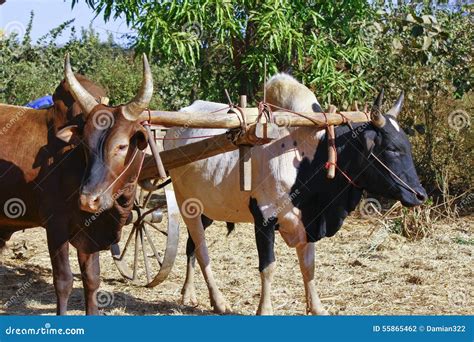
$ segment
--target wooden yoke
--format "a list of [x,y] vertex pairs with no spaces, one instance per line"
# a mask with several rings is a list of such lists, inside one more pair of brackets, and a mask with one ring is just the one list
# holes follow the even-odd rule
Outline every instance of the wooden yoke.
[[[225,133],[213,136],[169,150],[160,152],[163,167],[158,168],[168,170],[223,153],[233,151],[241,147],[239,168],[241,172],[240,184],[242,191],[249,191],[251,187],[251,159],[250,146],[262,145],[279,138],[279,127],[316,127],[323,127],[328,125],[328,178],[334,178],[336,169],[336,154],[334,125],[342,124],[346,121],[355,122],[368,122],[368,115],[364,112],[359,112],[357,107],[355,112],[344,112],[336,113],[336,108],[330,107],[329,112],[325,113],[308,112],[301,116],[291,112],[281,111],[273,112],[269,122],[259,122],[261,115],[258,108],[241,108],[240,112],[244,112],[246,123],[246,130],[242,130],[242,118],[236,114],[222,113],[195,113],[156,111],[146,112],[139,118],[143,121],[150,120],[151,124],[168,127],[175,126],[205,128],[225,128],[230,129]],[[160,177],[162,173],[157,174],[157,168],[156,161],[147,156],[140,174],[140,180]],[[242,97],[240,105],[245,105],[245,99]]]
[[[327,130],[328,153],[328,159],[327,178],[332,180],[335,176],[336,166],[336,161],[337,153],[335,143],[335,130],[334,125],[328,125]],[[338,109],[333,105],[329,106],[328,114],[334,114]]]

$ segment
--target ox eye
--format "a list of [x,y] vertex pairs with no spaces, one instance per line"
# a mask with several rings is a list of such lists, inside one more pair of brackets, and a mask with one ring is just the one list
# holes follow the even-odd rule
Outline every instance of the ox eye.
[[127,149],[129,145],[127,144],[120,144],[122,145],[118,145],[117,148],[119,151],[123,151],[127,150]]

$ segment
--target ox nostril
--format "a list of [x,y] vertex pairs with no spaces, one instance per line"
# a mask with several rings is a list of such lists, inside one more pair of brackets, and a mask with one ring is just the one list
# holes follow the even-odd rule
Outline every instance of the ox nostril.
[[427,197],[427,195],[422,193],[417,193],[416,196],[418,200],[422,202],[426,201]]
[[94,210],[97,210],[99,206],[100,198],[99,196],[91,196],[89,200],[89,207]]
[[100,197],[99,195],[95,195],[88,193],[82,193],[80,196],[80,204],[82,209],[86,211],[95,211],[99,208],[100,204]]

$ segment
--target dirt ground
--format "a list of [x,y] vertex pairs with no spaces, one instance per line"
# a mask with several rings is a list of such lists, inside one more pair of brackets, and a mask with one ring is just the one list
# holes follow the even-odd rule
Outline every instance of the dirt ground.
[[[436,224],[432,236],[416,241],[409,241],[400,235],[385,232],[375,224],[362,219],[348,218],[337,236],[317,242],[317,261],[316,265],[317,287],[323,303],[333,315],[474,314],[473,257],[474,253],[473,236],[473,218],[466,218],[454,224]],[[0,313],[12,315],[55,314],[55,298],[44,229],[38,228],[15,234],[1,258],[0,269],[1,282]],[[196,282],[199,305],[194,307],[180,305],[180,292],[185,276],[185,244],[187,236],[182,227],[179,246],[179,253],[173,270],[166,281],[154,288],[138,286],[122,278],[115,267],[109,252],[103,252],[101,256],[102,284],[98,299],[105,315],[207,315],[212,314],[204,281],[198,268]],[[234,232],[227,238],[224,223],[215,223],[206,231],[214,273],[221,290],[233,309],[233,314],[254,315],[259,301],[260,281],[257,267],[258,261],[252,226],[248,224],[237,224]],[[278,235],[276,243],[277,265],[273,291],[274,310],[276,315],[303,315],[305,310],[304,291],[295,251],[287,247]],[[71,248],[71,262],[75,276],[74,288],[69,307],[69,314],[83,314],[82,288],[74,248]]]

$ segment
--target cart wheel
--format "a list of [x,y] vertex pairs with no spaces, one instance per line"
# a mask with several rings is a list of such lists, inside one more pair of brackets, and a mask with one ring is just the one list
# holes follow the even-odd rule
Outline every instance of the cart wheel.
[[[179,211],[172,186],[167,186],[164,190],[166,202],[162,201],[153,204],[151,210],[149,204],[152,199],[152,195],[157,193],[149,192],[145,197],[145,190],[141,189],[134,209],[138,215],[133,224],[123,228],[123,233],[122,243],[111,245],[111,253],[115,264],[122,276],[136,283],[151,287],[158,285],[166,279],[172,269],[177,253],[179,233]],[[166,204],[167,210],[167,230],[163,229],[163,224],[158,224],[163,217],[162,212]],[[140,263],[145,267],[139,268]]]

